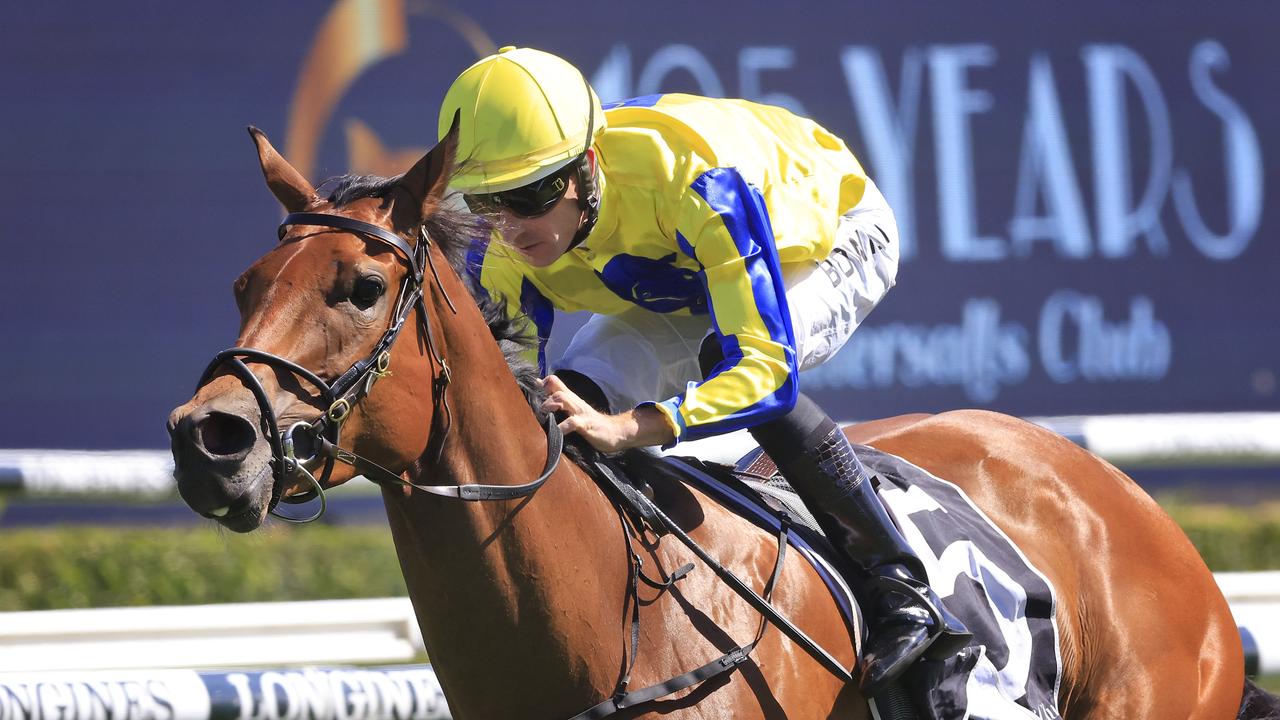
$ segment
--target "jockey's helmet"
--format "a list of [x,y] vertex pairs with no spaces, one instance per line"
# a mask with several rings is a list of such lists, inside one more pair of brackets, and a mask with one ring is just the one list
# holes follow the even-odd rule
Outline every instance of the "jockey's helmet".
[[460,74],[446,93],[439,116],[439,135],[442,139],[451,127],[456,112],[459,116],[458,156],[461,165],[451,184],[454,188],[469,194],[499,193],[539,181],[582,157],[596,135],[606,126],[600,101],[581,72],[565,60],[544,51],[508,46],[472,65]]

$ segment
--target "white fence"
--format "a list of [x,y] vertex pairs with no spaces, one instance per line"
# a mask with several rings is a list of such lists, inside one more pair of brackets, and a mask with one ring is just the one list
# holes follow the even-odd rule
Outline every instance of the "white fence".
[[408,597],[378,599],[56,610],[0,613],[0,673],[28,671],[113,670],[163,667],[204,668],[316,664],[412,662],[423,652],[422,638]]
[[1280,413],[1256,413],[1111,415],[1046,417],[1029,419],[1062,434],[1116,465],[1166,465],[1275,463],[1280,460]]
[[[283,718],[318,720],[443,720],[451,717],[434,671],[429,665],[361,668],[328,668],[315,666],[351,662],[410,662],[423,648],[410,603],[405,597],[392,599],[0,613],[0,720],[275,720]],[[1280,573],[1224,573],[1216,576],[1253,654],[1247,661],[1254,672],[1280,673]],[[247,670],[141,669],[162,666],[184,668],[233,667],[269,663],[308,667]]]
[[1280,571],[1267,572],[1237,573],[1218,573],[1214,575],[1228,601],[1245,645],[1246,667],[1250,675],[1263,675],[1280,674]]
[[173,462],[169,452],[149,450],[125,451],[19,450],[0,450],[0,489],[43,495],[113,495],[124,494],[146,497],[164,497],[176,495],[176,486],[173,477]]
[[0,719],[17,720],[447,720],[452,717],[432,667],[427,666],[372,668],[319,668],[218,672],[183,670],[0,674]]
[[[1028,419],[1060,433],[1116,464],[1184,466],[1199,464],[1280,464],[1280,413],[1199,413],[1171,414],[1043,417]],[[0,489],[44,495],[124,494],[160,497],[175,495],[170,454],[166,451],[0,450]],[[753,445],[745,430],[715,438],[682,444],[672,452],[732,463]]]
[[[382,599],[39,611],[0,613],[0,720],[301,720],[437,720],[451,717],[434,670],[428,665],[360,668],[323,666],[353,663],[406,663],[421,659],[424,645],[408,598]],[[270,669],[229,671],[225,668],[265,667]]]

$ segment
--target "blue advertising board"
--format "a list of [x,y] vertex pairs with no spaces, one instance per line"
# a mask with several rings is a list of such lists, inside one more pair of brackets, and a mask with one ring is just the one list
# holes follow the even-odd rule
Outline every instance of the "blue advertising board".
[[1274,91],[1280,48],[1257,28],[1280,24],[1280,9],[1261,2],[1212,8],[1181,0],[1159,3],[807,3],[792,9],[765,3],[597,3],[574,6],[394,0],[186,4],[128,0],[110,4],[26,3],[9,8],[0,30],[0,262],[5,271],[0,374],[5,380],[0,447],[163,447],[166,413],[187,398],[208,357],[234,342],[237,323],[230,282],[272,243],[279,210],[264,187],[244,125],[256,124],[314,181],[351,171],[390,174],[403,170],[434,141],[437,105],[456,73],[500,44],[528,45],[559,53],[584,69],[605,102],[654,92],[681,91],[761,100],[808,114],[844,138],[895,207],[905,252],[898,285],[838,357],[802,382],[836,417],[851,418],[977,406],[1019,414],[1260,410],[1280,409],[1280,289],[1276,212],[1280,97]]

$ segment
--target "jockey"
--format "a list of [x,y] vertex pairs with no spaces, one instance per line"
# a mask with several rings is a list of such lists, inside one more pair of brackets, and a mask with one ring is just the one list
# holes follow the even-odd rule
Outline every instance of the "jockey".
[[442,139],[458,117],[460,165],[452,183],[473,211],[491,214],[502,239],[475,243],[467,267],[483,289],[529,317],[538,331],[542,372],[554,309],[595,313],[574,336],[555,374],[545,377],[546,409],[564,414],[561,430],[577,433],[602,452],[675,443],[747,428],[802,497],[831,540],[867,577],[860,592],[871,614],[860,683],[873,696],[942,637],[931,656],[948,654],[964,644],[965,628],[945,611],[925,580],[924,569],[878,500],[865,471],[837,424],[798,388],[800,371],[831,359],[895,282],[899,249],[894,213],[843,142],[820,126],[783,109],[742,101],[672,94],[635,98],[604,108],[582,73],[559,57],[533,49],[507,47],[467,68],[447,91],[438,120]]

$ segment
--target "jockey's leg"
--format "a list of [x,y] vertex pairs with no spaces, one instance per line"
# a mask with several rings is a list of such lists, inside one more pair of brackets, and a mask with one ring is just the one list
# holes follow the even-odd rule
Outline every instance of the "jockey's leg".
[[[861,684],[865,693],[874,695],[931,647],[939,655],[949,655],[968,641],[963,624],[948,615],[935,594],[927,587],[924,569],[881,504],[866,473],[839,427],[811,400],[801,392],[794,408],[786,415],[751,429],[754,438],[771,456],[821,524],[832,543],[871,578],[860,587],[863,606],[869,611],[869,636],[863,647]],[[895,283],[898,264],[898,231],[892,211],[874,184],[867,181],[861,201],[841,219],[829,256],[820,262],[788,270],[785,280],[799,369],[803,370],[820,365],[835,355]],[[705,344],[701,358],[704,370],[719,360]]]
[[861,583],[861,598],[870,612],[868,637],[863,646],[860,685],[865,694],[874,696],[928,650],[933,657],[948,657],[966,644],[970,636],[962,623],[948,613],[927,582],[924,568],[881,504],[869,477],[840,428],[811,400],[801,393],[795,408],[786,416],[751,428],[751,434],[771,457],[817,519],[833,545],[870,577]]

